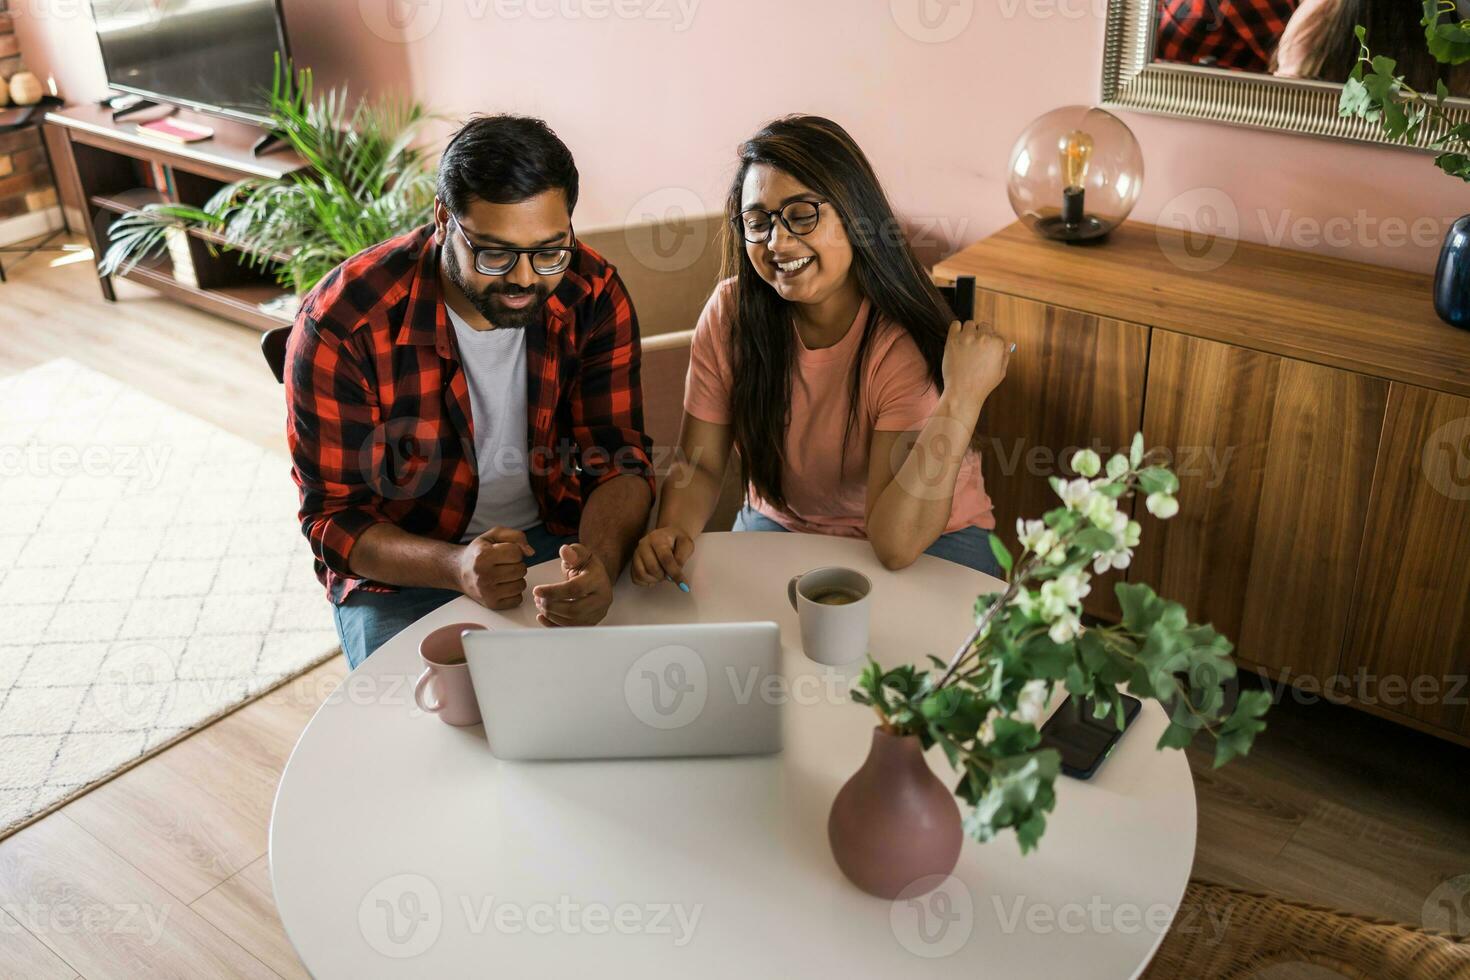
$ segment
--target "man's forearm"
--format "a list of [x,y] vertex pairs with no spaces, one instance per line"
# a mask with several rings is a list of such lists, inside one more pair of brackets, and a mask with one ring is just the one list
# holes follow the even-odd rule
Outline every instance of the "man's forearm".
[[389,523],[381,523],[373,526],[363,533],[351,551],[349,561],[353,575],[392,585],[408,587],[427,587],[463,591],[458,572],[461,545],[413,534]]
[[646,528],[652,501],[652,494],[645,479],[631,474],[625,474],[601,484],[590,494],[584,506],[579,531],[579,540],[598,556],[611,579],[615,582],[630,558],[633,550]]

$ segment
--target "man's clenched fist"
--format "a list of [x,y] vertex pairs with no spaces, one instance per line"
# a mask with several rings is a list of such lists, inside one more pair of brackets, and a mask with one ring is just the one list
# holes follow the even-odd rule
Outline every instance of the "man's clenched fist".
[[490,609],[502,610],[519,606],[524,596],[526,572],[525,559],[534,553],[522,531],[494,526],[464,546],[460,556],[459,569],[460,591]]

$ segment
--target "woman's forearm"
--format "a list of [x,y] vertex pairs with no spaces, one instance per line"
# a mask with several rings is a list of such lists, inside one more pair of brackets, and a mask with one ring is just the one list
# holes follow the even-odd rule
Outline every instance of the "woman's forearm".
[[692,539],[698,536],[708,522],[717,505],[724,478],[724,466],[715,469],[684,458],[672,465],[661,489],[657,527],[677,527]]
[[935,411],[916,438],[905,459],[869,513],[867,533],[880,560],[890,568],[904,567],[911,563],[946,530],[952,511],[955,486],[982,406],[946,394],[941,397]]

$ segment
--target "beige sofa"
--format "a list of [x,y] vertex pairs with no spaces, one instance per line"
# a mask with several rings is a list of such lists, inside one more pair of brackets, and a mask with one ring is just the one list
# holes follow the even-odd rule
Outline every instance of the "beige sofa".
[[[578,231],[578,237],[615,265],[637,309],[642,339],[642,378],[646,429],[655,446],[655,464],[662,484],[679,439],[684,387],[693,328],[719,276],[722,216],[708,215],[679,218],[672,221]],[[728,530],[743,500],[736,459],[730,459],[719,504],[706,530]]]

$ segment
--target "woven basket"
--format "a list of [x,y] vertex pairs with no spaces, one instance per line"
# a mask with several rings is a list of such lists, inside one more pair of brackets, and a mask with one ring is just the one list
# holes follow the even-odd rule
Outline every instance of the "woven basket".
[[1464,939],[1405,925],[1287,901],[1191,879],[1175,922],[1142,978],[1146,980],[1247,980],[1272,968],[1266,976],[1282,976],[1287,964],[1313,965],[1355,980],[1470,980],[1470,944]]

